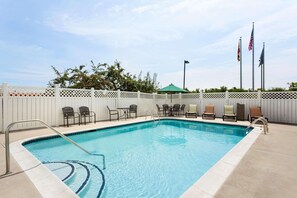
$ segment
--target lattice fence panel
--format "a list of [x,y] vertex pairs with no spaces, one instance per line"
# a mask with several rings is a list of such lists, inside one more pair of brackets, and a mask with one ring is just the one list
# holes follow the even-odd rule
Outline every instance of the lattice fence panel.
[[75,97],[73,98],[78,97],[80,98],[85,97],[91,97],[91,90],[87,89],[60,89],[60,97]]
[[94,97],[97,98],[117,98],[118,96],[118,92],[116,91],[98,90],[94,90]]
[[147,99],[153,99],[154,95],[153,97],[153,94],[147,93],[140,93],[140,98]]
[[294,91],[290,92],[262,92],[261,94],[261,98],[264,99],[297,99],[297,92],[293,92]]
[[200,93],[191,93],[189,94],[181,94],[181,96],[182,100],[187,99],[200,99]]
[[243,100],[250,99],[258,99],[258,93],[256,92],[230,92],[228,93],[229,95],[229,99],[245,99]]
[[225,93],[203,93],[203,97],[204,101],[206,99],[225,99],[226,95],[225,97]]
[[138,97],[138,93],[136,92],[120,92],[120,98],[137,98]]
[[8,86],[8,95],[11,96],[16,97],[14,96],[25,97],[55,97],[55,89],[53,88],[34,87],[28,87],[12,86]]

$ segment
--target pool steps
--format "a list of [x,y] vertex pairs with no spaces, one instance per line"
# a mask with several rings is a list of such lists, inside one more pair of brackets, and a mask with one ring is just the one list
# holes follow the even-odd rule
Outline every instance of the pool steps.
[[54,132],[62,138],[73,145],[77,147],[86,153],[90,155],[101,157],[102,157],[103,169],[103,171],[106,167],[105,162],[105,156],[104,154],[92,153],[81,146],[77,143],[60,132],[53,128],[43,121],[39,119],[34,119],[30,120],[23,120],[10,123],[7,127],[5,131],[5,148],[6,166],[6,173],[4,174],[9,174],[10,172],[10,147],[9,132],[11,128],[12,127],[17,124],[31,122],[38,122],[43,125],[47,127],[49,129]]
[[[97,198],[101,196],[103,192],[105,184],[105,180],[103,172],[99,167],[95,165],[88,162],[76,160],[67,160],[65,161],[43,162],[51,171],[67,185],[68,185],[71,190],[81,197],[88,197],[90,192],[94,191],[98,191]],[[99,185],[101,187],[98,189]]]

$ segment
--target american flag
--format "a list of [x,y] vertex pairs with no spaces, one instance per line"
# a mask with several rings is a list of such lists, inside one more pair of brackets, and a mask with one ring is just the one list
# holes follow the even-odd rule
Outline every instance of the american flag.
[[264,45],[260,56],[259,62],[259,66],[258,67],[262,66],[263,64],[264,66]]
[[248,47],[249,51],[253,49],[253,45],[254,33],[254,29],[252,29],[251,38],[250,39],[249,46]]

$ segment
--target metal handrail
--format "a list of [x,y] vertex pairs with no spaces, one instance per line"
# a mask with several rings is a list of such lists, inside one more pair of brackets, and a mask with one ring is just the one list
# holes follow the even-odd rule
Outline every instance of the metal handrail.
[[12,126],[16,124],[30,122],[38,122],[42,124],[53,131],[65,140],[74,145],[89,155],[100,156],[103,158],[103,169],[105,169],[105,155],[102,154],[92,153],[87,150],[74,141],[69,138],[63,134],[53,128],[47,124],[43,121],[39,119],[34,119],[30,120],[25,120],[13,122],[8,125],[5,131],[5,143],[6,161],[6,174],[10,173],[10,157],[9,138],[9,131]]
[[246,130],[252,127],[256,122],[261,121],[263,124],[264,132],[265,136],[268,132],[268,122],[264,117],[260,117],[256,119],[246,128]]

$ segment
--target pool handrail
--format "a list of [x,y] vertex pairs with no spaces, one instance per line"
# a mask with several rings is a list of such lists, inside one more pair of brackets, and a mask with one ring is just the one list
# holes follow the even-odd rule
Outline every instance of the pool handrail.
[[50,126],[43,121],[39,119],[34,119],[30,120],[23,120],[10,123],[7,127],[5,131],[5,144],[6,162],[6,173],[4,174],[9,174],[10,172],[10,156],[9,137],[9,131],[12,126],[16,124],[30,122],[38,122],[42,124],[48,128],[49,129],[50,129],[61,137],[65,140],[74,145],[89,155],[100,156],[103,158],[103,171],[105,168],[105,155],[103,154],[92,153],[87,150],[74,141],[69,138],[55,129]]
[[266,117],[260,117],[256,119],[246,128],[246,131],[259,121],[261,121],[263,125],[263,131],[265,135],[268,133],[268,121],[264,118]]

